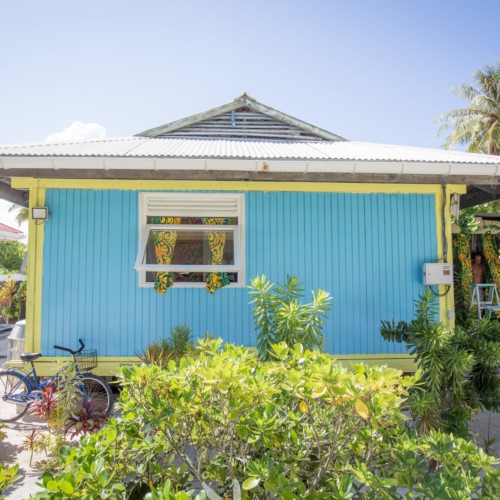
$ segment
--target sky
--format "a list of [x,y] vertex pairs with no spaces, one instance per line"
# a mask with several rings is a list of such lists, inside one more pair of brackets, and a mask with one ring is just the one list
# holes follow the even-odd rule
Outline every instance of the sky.
[[[500,60],[500,0],[230,0],[134,0],[94,0],[78,1],[0,0],[0,145],[55,140],[127,136],[224,104],[245,92],[265,104],[351,140],[422,147],[439,148],[445,138],[436,138],[436,116],[465,105],[451,90],[460,83],[471,83],[474,72]],[[5,203],[0,202],[0,222],[9,223],[5,209]]]

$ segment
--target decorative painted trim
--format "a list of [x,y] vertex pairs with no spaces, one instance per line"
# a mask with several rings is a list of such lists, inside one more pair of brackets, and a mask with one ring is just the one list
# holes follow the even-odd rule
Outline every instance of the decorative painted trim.
[[[25,189],[35,187],[50,189],[100,189],[135,190],[139,191],[143,190],[216,191],[260,191],[283,192],[324,192],[357,193],[434,194],[441,192],[441,184],[394,184],[372,183],[345,183],[311,182],[223,181],[188,181],[150,180],[88,179],[46,179],[24,178],[12,178],[12,187],[19,189]],[[451,184],[446,187],[452,192],[460,194],[466,194],[466,185]]]

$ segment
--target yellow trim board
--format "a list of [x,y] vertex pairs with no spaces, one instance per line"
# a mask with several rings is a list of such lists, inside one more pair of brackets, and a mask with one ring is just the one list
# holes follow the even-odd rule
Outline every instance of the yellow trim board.
[[[462,194],[460,191],[456,191],[454,185],[446,185],[443,193],[443,185],[439,186],[439,190],[436,194],[435,202],[436,218],[436,235],[438,259],[442,262],[453,263],[452,236],[452,223],[450,209],[451,195],[455,193]],[[440,320],[451,332],[454,328],[455,324],[454,317],[455,306],[454,305],[454,288],[452,284],[450,287],[444,286],[432,287],[438,293],[443,295],[439,297],[439,314]],[[446,238],[447,245],[446,254],[444,256],[443,239],[443,227]],[[445,202],[444,207],[444,217],[443,214],[443,201]],[[445,199],[443,200],[444,193]]]
[[[120,371],[120,367],[126,365],[132,365],[140,363],[139,358],[135,357],[98,357],[98,367],[91,372],[103,376],[117,376]],[[43,357],[36,361],[35,365],[38,375],[45,377],[54,375],[61,367],[63,363],[67,363],[69,358],[67,357]],[[11,360],[6,365],[7,368],[19,369],[28,366],[17,360]]]
[[385,365],[395,369],[401,370],[404,372],[415,372],[417,368],[414,357],[409,355],[402,354],[396,355],[385,355],[382,354],[378,355],[332,355],[340,364],[346,368],[351,368],[355,364],[361,363],[372,366],[380,366]]
[[[147,180],[75,179],[54,179],[12,178],[12,187],[19,189],[26,189],[34,187],[50,189],[91,189],[108,190],[112,189],[121,190],[193,190],[216,191],[263,191],[286,192],[334,192],[357,193],[394,193],[437,194],[441,189],[441,185],[432,184],[346,183],[312,182],[249,181],[193,181],[171,180]],[[466,193],[466,185],[454,185],[447,186],[453,192],[461,194]]]
[[[416,365],[412,356],[403,354],[382,354],[370,355],[332,355],[332,357],[346,368],[350,368],[353,364],[360,363],[371,365],[386,365],[393,368],[408,372],[414,372],[416,369]],[[91,372],[101,376],[117,376],[120,372],[120,366],[131,366],[141,363],[138,357],[98,357],[98,367]],[[36,363],[37,373],[42,376],[50,376],[55,374],[60,367],[63,361],[68,362],[68,357],[49,357],[39,359]],[[20,368],[23,364],[18,361],[11,361],[8,366],[14,368]]]
[[[44,223],[40,221],[35,221],[30,218],[28,228],[28,253],[27,276],[26,330],[25,347],[26,352],[39,352],[41,345],[41,326],[42,304],[42,286],[43,264]],[[29,197],[29,207],[45,205],[45,197],[46,191],[35,186],[30,188]]]

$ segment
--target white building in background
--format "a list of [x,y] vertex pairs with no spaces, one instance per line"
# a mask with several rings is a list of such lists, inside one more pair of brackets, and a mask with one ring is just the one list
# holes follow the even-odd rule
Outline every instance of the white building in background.
[[11,241],[20,240],[24,238],[25,236],[23,232],[7,225],[2,223],[0,223],[0,241]]

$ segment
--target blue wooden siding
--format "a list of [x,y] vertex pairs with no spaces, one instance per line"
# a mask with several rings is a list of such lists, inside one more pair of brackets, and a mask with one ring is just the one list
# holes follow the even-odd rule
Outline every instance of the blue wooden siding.
[[[339,354],[369,354],[405,352],[401,346],[384,342],[378,333],[381,319],[410,319],[413,315],[414,301],[422,290],[421,267],[424,262],[437,260],[435,196],[412,194],[277,193],[251,192],[245,194],[246,212],[246,282],[256,275],[265,274],[272,280],[284,280],[287,273],[296,275],[303,281],[308,301],[312,290],[323,288],[333,294],[334,304],[325,332],[327,352]],[[212,295],[203,289],[183,288],[169,290],[165,296],[160,296],[151,289],[138,287],[137,273],[134,269],[138,240],[138,191],[47,190],[46,202],[52,215],[45,225],[42,318],[42,347],[45,354],[54,354],[53,344],[76,345],[79,336],[105,356],[131,356],[156,338],[167,335],[176,324],[189,324],[195,337],[209,331],[229,342],[255,346],[256,339],[246,288],[223,289]]]

